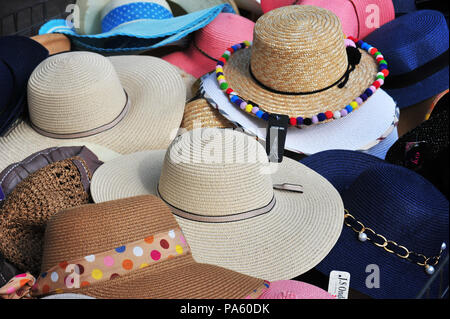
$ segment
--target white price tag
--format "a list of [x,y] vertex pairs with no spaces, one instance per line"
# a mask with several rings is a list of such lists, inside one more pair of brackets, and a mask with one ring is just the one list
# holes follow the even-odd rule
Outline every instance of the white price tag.
[[329,293],[337,299],[348,299],[348,295],[350,286],[350,273],[341,271],[332,271],[330,274],[328,289],[328,293]]

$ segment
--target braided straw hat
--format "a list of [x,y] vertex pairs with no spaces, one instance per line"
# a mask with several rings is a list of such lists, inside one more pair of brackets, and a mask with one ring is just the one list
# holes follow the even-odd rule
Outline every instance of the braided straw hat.
[[[265,283],[263,280],[254,278],[215,266],[198,263],[194,260],[186,242],[183,252],[178,248],[174,249],[174,242],[178,237],[173,230],[180,227],[167,206],[155,196],[146,195],[104,203],[87,205],[59,212],[49,221],[46,231],[42,267],[42,273],[46,273],[49,269],[62,263],[66,264],[76,260],[83,260],[85,273],[89,273],[89,262],[99,261],[97,275],[93,269],[90,285],[79,288],[62,288],[60,292],[80,294],[97,298],[112,299],[124,299],[128,298],[139,299],[202,299],[209,298],[238,299],[246,297]],[[156,263],[149,257],[156,253],[150,253],[151,248],[160,251],[160,257],[173,250],[175,254],[168,258],[161,257]],[[100,254],[111,250],[116,252],[107,257],[100,259]],[[121,275],[106,276],[109,267]],[[165,240],[158,241],[156,234],[165,234]],[[132,244],[145,238],[145,241],[136,246]],[[127,263],[125,258],[131,258]],[[49,277],[53,274],[48,272]]]
[[206,99],[201,98],[190,102],[186,105],[182,122],[180,127],[189,131],[199,127],[210,128],[233,128],[234,126],[220,114],[218,110],[211,107]]
[[[177,137],[167,151],[150,151],[122,156],[103,165],[94,175],[91,190],[94,201],[99,202],[145,194],[158,194],[171,208],[189,243],[196,261],[217,265],[248,275],[273,281],[293,278],[309,270],[319,263],[330,251],[339,237],[343,224],[343,204],[336,190],[322,177],[299,163],[286,157],[281,164],[269,163],[264,149],[255,139],[237,131],[222,129],[197,129]],[[302,193],[288,190],[283,189],[285,183],[301,186]]]
[[185,104],[186,88],[177,70],[168,63],[158,58],[147,56],[118,56],[107,58],[95,53],[85,52],[69,52],[50,57],[40,64],[33,72],[28,83],[28,108],[30,120],[19,124],[8,136],[0,139],[0,168],[2,169],[11,163],[16,162],[37,151],[62,144],[83,143],[94,143],[121,154],[145,150],[166,148],[174,138],[181,122]]
[[277,94],[263,88],[252,77],[249,70],[250,66],[255,78],[265,86],[277,91],[290,92],[313,92],[327,87],[338,81],[346,72],[348,65],[348,59],[344,39],[344,35],[338,17],[328,10],[312,6],[288,6],[273,10],[265,14],[255,24],[253,44],[250,49],[240,50],[232,54],[225,66],[224,71],[228,84],[244,99],[255,103],[263,110],[270,113],[286,114],[290,117],[311,117],[317,114],[328,110],[332,112],[340,110],[365,91],[376,79],[377,65],[373,57],[363,50],[359,49],[362,55],[361,60],[354,71],[350,73],[348,81],[344,87],[339,89],[337,85],[318,93],[302,95],[293,95]]
[[81,157],[75,156],[70,158],[52,163],[36,171],[20,182],[8,196],[0,210],[0,252],[12,263],[24,271],[30,271],[33,275],[38,274],[42,256],[43,240],[46,225],[51,216],[61,210],[86,204],[90,202],[89,185],[93,173],[102,163],[94,161],[86,161]]

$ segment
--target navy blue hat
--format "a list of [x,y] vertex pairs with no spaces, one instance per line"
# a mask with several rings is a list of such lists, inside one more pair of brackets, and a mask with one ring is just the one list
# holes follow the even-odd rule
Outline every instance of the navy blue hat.
[[28,80],[35,67],[48,57],[49,53],[47,49],[37,42],[29,38],[20,36],[8,36],[4,37],[0,37],[0,136],[5,135],[16,120],[22,113],[24,109],[26,97]]
[[[388,163],[370,155],[359,152],[339,150],[319,152],[300,161],[301,163],[311,168],[329,180],[341,194],[346,209],[354,218],[346,217],[346,222],[353,226],[359,232],[362,226],[355,221],[360,222],[367,228],[364,233],[371,239],[364,241],[363,234],[359,240],[359,234],[350,227],[345,226],[337,243],[326,258],[315,268],[326,275],[334,270],[350,272],[350,287],[373,298],[395,299],[416,297],[430,278],[424,267],[387,251],[382,247],[378,247],[373,243],[384,244],[383,237],[375,236],[370,230],[416,253],[431,257],[439,255],[444,242],[448,245],[449,229],[449,201],[429,182],[421,176],[406,168]],[[375,283],[369,275],[374,274],[375,264],[379,270],[379,288],[371,288],[366,285],[366,280]],[[389,242],[385,248],[405,257],[406,253],[404,249]],[[412,254],[409,258],[420,263],[424,261],[423,257]],[[445,257],[448,250],[444,249],[441,256],[441,262]],[[440,264],[438,263],[433,267],[438,268]]]
[[383,88],[387,93],[393,97],[400,109],[419,103],[449,88],[449,57],[448,53],[449,45],[449,30],[445,18],[441,12],[430,10],[421,10],[404,15],[382,26],[363,39],[382,52],[389,65],[390,74],[386,79]]

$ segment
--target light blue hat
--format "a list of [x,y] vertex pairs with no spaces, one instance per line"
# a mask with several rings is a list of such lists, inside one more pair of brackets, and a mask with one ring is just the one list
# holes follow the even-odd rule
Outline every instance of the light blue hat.
[[61,33],[70,37],[75,49],[107,53],[140,51],[152,49],[173,43],[183,38],[193,32],[204,27],[216,18],[219,13],[223,12],[234,13],[232,6],[228,4],[223,4],[181,16],[174,17],[167,2],[163,0],[150,1],[146,0],[137,1],[129,0],[111,0],[102,8],[98,8],[101,12],[101,28],[103,33],[80,35],[70,19],[62,19],[52,20],[43,25],[38,34]]

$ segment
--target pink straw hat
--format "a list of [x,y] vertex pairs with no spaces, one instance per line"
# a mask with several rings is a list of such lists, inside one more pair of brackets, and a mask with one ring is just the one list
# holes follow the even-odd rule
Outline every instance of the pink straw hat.
[[219,59],[227,48],[237,43],[245,41],[252,41],[253,37],[253,31],[255,23],[248,19],[235,14],[225,13],[220,13],[217,18],[205,27],[195,33],[193,41],[187,50],[179,52],[172,53],[162,58],[168,62],[178,67],[197,78],[213,70],[218,62],[213,59]]
[[[379,27],[395,18],[395,12],[392,0],[305,0],[261,0],[261,6],[264,13],[280,7],[296,4],[301,5],[314,5],[329,10],[339,17],[344,32],[346,36],[352,36],[361,39],[365,37]],[[373,19],[376,17],[380,19]]]
[[270,288],[261,295],[258,299],[336,299],[326,291],[313,285],[298,281],[292,280],[281,280],[279,281],[275,281],[270,283]]

